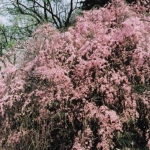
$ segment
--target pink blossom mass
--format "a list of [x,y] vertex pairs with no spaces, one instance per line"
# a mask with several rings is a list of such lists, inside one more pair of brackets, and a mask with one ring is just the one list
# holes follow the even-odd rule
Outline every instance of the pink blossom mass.
[[61,32],[53,27],[49,24],[44,24],[37,29],[32,38],[23,44],[24,50],[24,54],[16,57],[15,61],[13,61],[16,55],[13,52],[4,54],[0,60],[0,128],[0,149],[6,150],[10,149],[19,150],[25,150],[29,149],[40,150],[100,150],[131,149],[136,150],[141,149],[146,150],[150,149],[150,43],[150,16],[147,10],[137,5],[128,5],[122,0],[115,0],[103,8],[84,11],[82,15],[78,16],[75,26],[69,27],[67,31]]

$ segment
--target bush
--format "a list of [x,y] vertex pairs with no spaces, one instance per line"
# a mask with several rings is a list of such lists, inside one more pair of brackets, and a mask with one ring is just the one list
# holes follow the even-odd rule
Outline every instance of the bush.
[[[150,149],[150,131],[150,71],[150,31],[149,22],[150,18],[143,10],[139,12],[134,6],[128,6],[121,1],[117,0],[108,5],[107,7],[96,10],[85,11],[82,17],[78,17],[75,27],[70,27],[67,32],[61,33],[48,24],[45,24],[38,29],[30,40],[24,44],[24,51],[23,55],[18,55],[11,53],[5,54],[1,59],[0,94],[0,143],[3,150],[15,149],[30,150],[71,150],[91,150],[132,149]],[[11,62],[15,59],[15,63]]]

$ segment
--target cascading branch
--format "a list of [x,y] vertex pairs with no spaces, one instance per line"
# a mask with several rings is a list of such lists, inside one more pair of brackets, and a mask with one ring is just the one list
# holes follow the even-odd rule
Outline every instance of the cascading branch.
[[48,24],[44,24],[38,29],[30,40],[25,44],[24,49],[25,52],[21,59],[16,58],[14,63],[11,62],[15,58],[13,53],[9,53],[1,58],[0,95],[0,148],[5,150],[10,149],[20,149],[24,150],[28,149],[59,150],[95,150],[134,149],[141,149],[145,150],[150,148],[150,57],[150,29],[149,25],[150,17],[141,11],[136,11],[132,6],[128,6],[122,1],[116,0],[105,7],[98,10],[85,11],[82,16],[78,17],[75,26],[68,29],[68,31],[61,33]]

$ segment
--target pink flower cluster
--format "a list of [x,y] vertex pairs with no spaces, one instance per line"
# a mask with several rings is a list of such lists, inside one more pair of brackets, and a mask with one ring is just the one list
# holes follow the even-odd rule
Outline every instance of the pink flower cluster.
[[[49,145],[49,149],[55,149],[54,145],[63,137],[64,141],[56,146],[57,149],[89,150],[93,149],[104,150],[119,148],[126,148],[139,146],[150,148],[150,61],[150,29],[149,25],[150,19],[149,15],[135,11],[132,6],[127,5],[122,1],[116,0],[104,8],[96,10],[85,11],[82,16],[77,17],[77,21],[75,26],[70,28],[65,32],[61,33],[48,24],[45,24],[38,29],[24,47],[25,53],[22,59],[15,62],[19,64],[22,61],[20,68],[15,64],[11,63],[12,56],[1,58],[3,66],[0,71],[0,112],[2,129],[7,129],[0,132],[4,137],[0,139],[1,143],[5,139],[5,144],[3,144],[3,149],[7,149],[10,142],[11,130],[16,134],[22,132],[19,130],[26,130],[34,133],[30,126],[29,128],[30,123],[36,123],[40,129],[38,136],[42,142],[48,141]],[[19,124],[22,121],[20,117],[29,119],[32,115],[32,120],[23,124],[23,122]],[[19,126],[15,132],[13,128],[14,124]],[[128,144],[124,144],[123,140],[128,140]],[[126,136],[127,133],[131,135],[131,139]],[[17,139],[16,144],[21,140]],[[54,136],[54,130],[57,137]],[[9,135],[8,139],[5,135]],[[34,129],[36,127],[31,125]],[[11,115],[8,113],[11,111]]]

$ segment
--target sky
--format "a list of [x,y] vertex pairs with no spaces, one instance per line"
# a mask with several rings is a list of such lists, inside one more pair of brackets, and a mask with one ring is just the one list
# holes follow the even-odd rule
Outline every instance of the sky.
[[0,24],[2,23],[3,24],[9,24],[8,17],[7,13],[4,17],[4,14],[1,14],[2,11],[4,10],[3,5],[4,4],[3,0],[0,0]]

